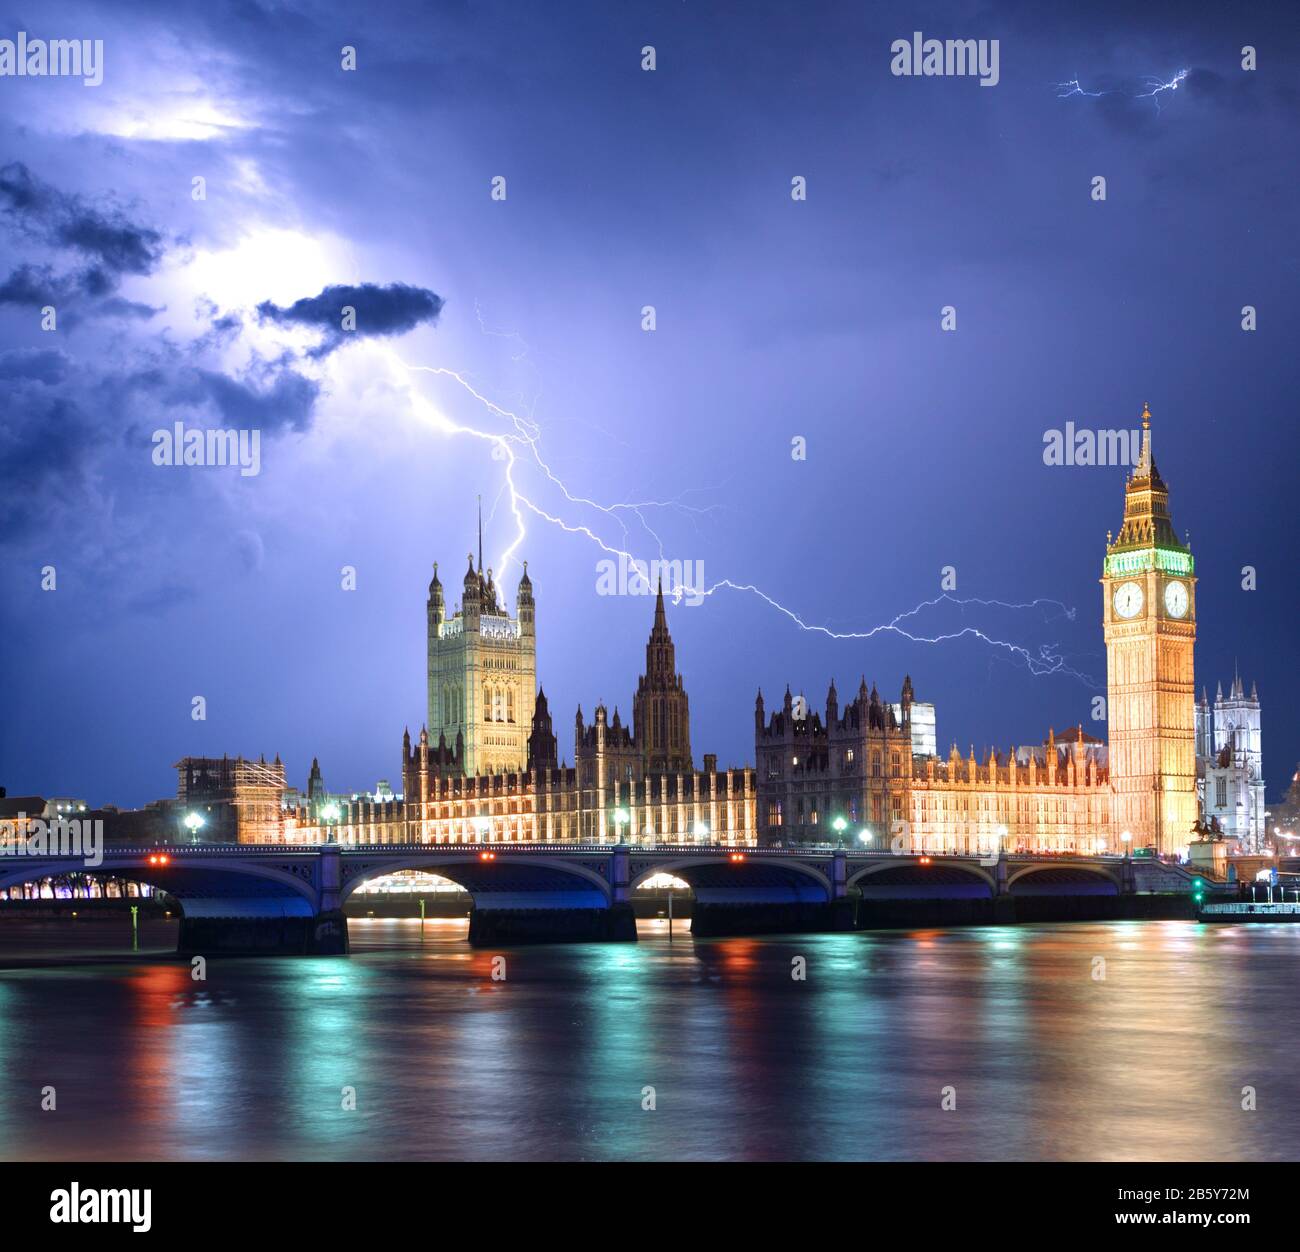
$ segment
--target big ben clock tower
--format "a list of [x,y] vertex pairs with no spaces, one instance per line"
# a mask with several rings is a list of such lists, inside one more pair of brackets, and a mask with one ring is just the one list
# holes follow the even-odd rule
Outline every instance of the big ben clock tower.
[[1104,595],[1103,614],[1108,667],[1109,772],[1112,794],[1113,839],[1117,848],[1127,831],[1133,848],[1154,844],[1164,854],[1187,847],[1197,818],[1194,704],[1195,589],[1194,563],[1189,546],[1178,541],[1169,515],[1167,490],[1152,457],[1149,408],[1143,406],[1141,455],[1127,483],[1124,522],[1117,538],[1108,544],[1102,579]]

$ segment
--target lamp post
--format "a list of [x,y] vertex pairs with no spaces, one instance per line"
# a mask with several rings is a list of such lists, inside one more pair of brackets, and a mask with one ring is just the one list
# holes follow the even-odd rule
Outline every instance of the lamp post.
[[616,840],[619,845],[624,844],[624,829],[630,821],[630,813],[625,809],[620,807],[615,809],[613,815],[616,832]]
[[202,815],[191,810],[183,819],[183,825],[190,831],[191,843],[197,843],[197,831],[205,825],[205,820]]
[[841,847],[843,843],[843,834],[849,824],[843,815],[837,815],[832,822],[832,827],[840,839]]
[[697,843],[701,842],[707,839],[709,834],[709,828],[707,822],[702,821],[698,821],[694,823],[693,832],[694,837]]
[[866,845],[871,843],[873,839],[873,833],[869,828],[863,827],[858,833],[858,839],[861,844]]
[[325,837],[324,842],[328,844],[336,841],[336,831],[334,827],[341,815],[341,811],[337,803],[331,801],[323,806],[320,813],[324,826]]
[[1125,860],[1130,859],[1132,836],[1130,831],[1126,830],[1121,833],[1120,838],[1123,845],[1123,852]]
[[998,846],[997,851],[999,857],[1005,852],[1005,840],[1009,832],[1006,825],[999,825],[997,828]]

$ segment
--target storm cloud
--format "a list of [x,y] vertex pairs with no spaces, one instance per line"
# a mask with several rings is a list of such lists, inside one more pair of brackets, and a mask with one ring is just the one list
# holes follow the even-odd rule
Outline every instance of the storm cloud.
[[65,192],[35,177],[24,163],[14,161],[0,168],[0,208],[19,229],[55,248],[72,249],[94,259],[99,270],[110,276],[152,274],[164,254],[164,238],[161,232],[130,220],[120,208],[96,209],[76,194]]
[[[301,298],[285,308],[267,300],[256,306],[259,319],[285,325],[297,325],[322,331],[322,341],[308,354],[316,359],[325,356],[342,346],[349,334],[371,337],[387,337],[405,333],[424,323],[436,324],[445,302],[440,296],[425,288],[398,283],[384,285],[366,283],[359,285],[328,285],[316,296]],[[355,329],[344,330],[345,309],[355,310]]]

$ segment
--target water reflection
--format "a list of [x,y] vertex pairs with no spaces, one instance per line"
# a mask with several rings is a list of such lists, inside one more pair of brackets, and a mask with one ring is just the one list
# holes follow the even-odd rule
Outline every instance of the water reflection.
[[[1288,1112],[1298,1096],[1291,1055],[1300,1015],[1293,991],[1300,927],[1126,922],[703,941],[645,922],[639,945],[540,946],[485,953],[464,945],[464,921],[354,920],[352,958],[209,960],[206,982],[193,981],[188,963],[165,959],[0,971],[0,1157],[408,1159],[1293,1159],[1300,1142]],[[58,1113],[40,1111],[40,1089],[57,1087]],[[1255,1087],[1259,1112],[1242,1111],[1242,1087]]]

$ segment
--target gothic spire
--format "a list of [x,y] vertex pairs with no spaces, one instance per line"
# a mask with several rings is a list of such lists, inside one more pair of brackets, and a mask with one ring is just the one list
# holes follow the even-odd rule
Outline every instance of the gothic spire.
[[661,568],[659,573],[654,620],[646,647],[646,665],[633,700],[633,738],[640,748],[647,768],[657,770],[691,769],[688,701],[681,675],[676,671],[675,648],[667,625]]
[[1144,402],[1143,412],[1141,416],[1142,428],[1141,449],[1138,464],[1135,468],[1134,477],[1150,477],[1155,470],[1154,463],[1152,457],[1150,427],[1151,416],[1148,405]]
[[1169,492],[1156,467],[1152,450],[1149,407],[1144,403],[1140,452],[1126,486],[1125,507],[1123,525],[1112,543],[1108,541],[1107,556],[1122,554],[1126,551],[1159,549],[1188,554],[1188,569],[1184,572],[1190,572],[1190,549],[1178,540],[1169,512]]

